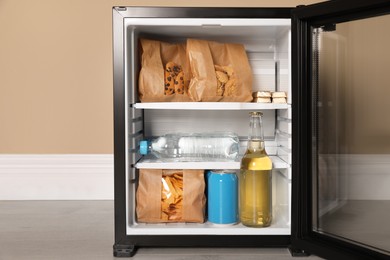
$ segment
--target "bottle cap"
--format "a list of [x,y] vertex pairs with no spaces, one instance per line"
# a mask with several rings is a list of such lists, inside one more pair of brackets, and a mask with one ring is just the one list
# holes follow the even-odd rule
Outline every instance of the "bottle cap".
[[140,148],[139,150],[140,154],[144,155],[148,154],[148,147],[149,149],[148,141],[146,140],[141,140],[139,146],[140,144]]
[[248,113],[252,116],[263,116],[263,113],[261,112],[256,111]]

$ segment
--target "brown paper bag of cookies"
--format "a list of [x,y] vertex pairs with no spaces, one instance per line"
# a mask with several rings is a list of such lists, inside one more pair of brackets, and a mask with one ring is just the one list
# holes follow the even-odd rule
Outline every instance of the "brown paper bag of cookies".
[[139,180],[136,195],[136,210],[138,222],[143,223],[178,222],[185,222],[204,223],[205,204],[206,200],[204,193],[205,189],[204,174],[203,170],[172,170],[150,169],[141,169],[139,175]]
[[189,94],[192,100],[197,101],[210,102],[214,102],[222,100],[222,96],[217,96],[217,81],[212,55],[210,51],[209,44],[207,40],[187,39],[187,54],[191,72],[192,76],[191,80],[189,84]]
[[189,95],[194,101],[215,102],[213,101],[230,102],[250,102],[252,99],[252,72],[244,46],[241,44],[225,43],[221,43],[203,40],[187,39],[187,54],[190,65],[192,76],[189,86]]
[[180,44],[173,44],[157,41],[145,39],[140,39],[140,46],[141,68],[139,76],[138,89],[139,97],[142,102],[167,102],[171,101],[175,102],[186,102],[191,101],[188,95],[188,87],[190,76],[189,67],[186,56],[186,46],[184,43]]
[[252,89],[253,79],[251,67],[244,47],[242,44],[228,43],[219,43],[210,41],[209,44],[210,49],[213,59],[217,80],[217,95],[221,95],[224,97],[219,101],[224,102],[249,102],[253,99],[252,94]]

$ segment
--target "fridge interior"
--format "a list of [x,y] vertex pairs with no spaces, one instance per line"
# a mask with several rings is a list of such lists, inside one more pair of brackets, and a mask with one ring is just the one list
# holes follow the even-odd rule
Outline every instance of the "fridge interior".
[[[167,18],[125,18],[125,78],[127,110],[126,135],[126,169],[127,235],[202,234],[227,235],[290,235],[291,191],[291,33],[291,19],[201,19]],[[139,140],[150,138],[173,132],[194,132],[233,131],[240,137],[240,154],[245,153],[250,111],[260,111],[264,112],[263,121],[266,150],[273,160],[273,173],[272,180],[273,190],[272,199],[274,217],[271,226],[266,228],[248,228],[240,224],[222,227],[208,222],[202,224],[190,223],[176,223],[150,224],[138,223],[135,210],[135,200],[137,184],[138,169],[143,168],[174,169],[230,169],[239,170],[240,161],[228,162],[165,163],[142,157],[138,152]],[[244,44],[253,73],[253,91],[285,91],[287,95],[287,104],[231,103],[190,102],[185,105],[176,103],[140,103],[137,91],[138,83],[137,79],[140,68],[138,42],[141,37],[169,42],[184,42],[188,38],[204,39],[221,42],[231,42]]]

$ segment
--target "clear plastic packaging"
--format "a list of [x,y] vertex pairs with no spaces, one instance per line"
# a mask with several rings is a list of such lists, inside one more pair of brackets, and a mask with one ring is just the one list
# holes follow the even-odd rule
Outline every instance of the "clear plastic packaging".
[[140,142],[140,154],[145,155],[151,153],[157,157],[164,160],[185,161],[236,161],[239,154],[239,139],[236,134],[229,132],[217,132],[213,133],[183,133],[167,134],[155,139],[150,142],[145,140]]

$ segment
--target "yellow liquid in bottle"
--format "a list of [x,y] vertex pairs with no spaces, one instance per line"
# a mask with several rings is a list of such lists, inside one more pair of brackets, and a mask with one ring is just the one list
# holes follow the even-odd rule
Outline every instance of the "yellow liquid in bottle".
[[240,218],[243,225],[253,227],[265,227],[270,226],[272,219],[272,161],[267,155],[264,148],[264,141],[250,141],[248,149],[241,162],[240,183]]

